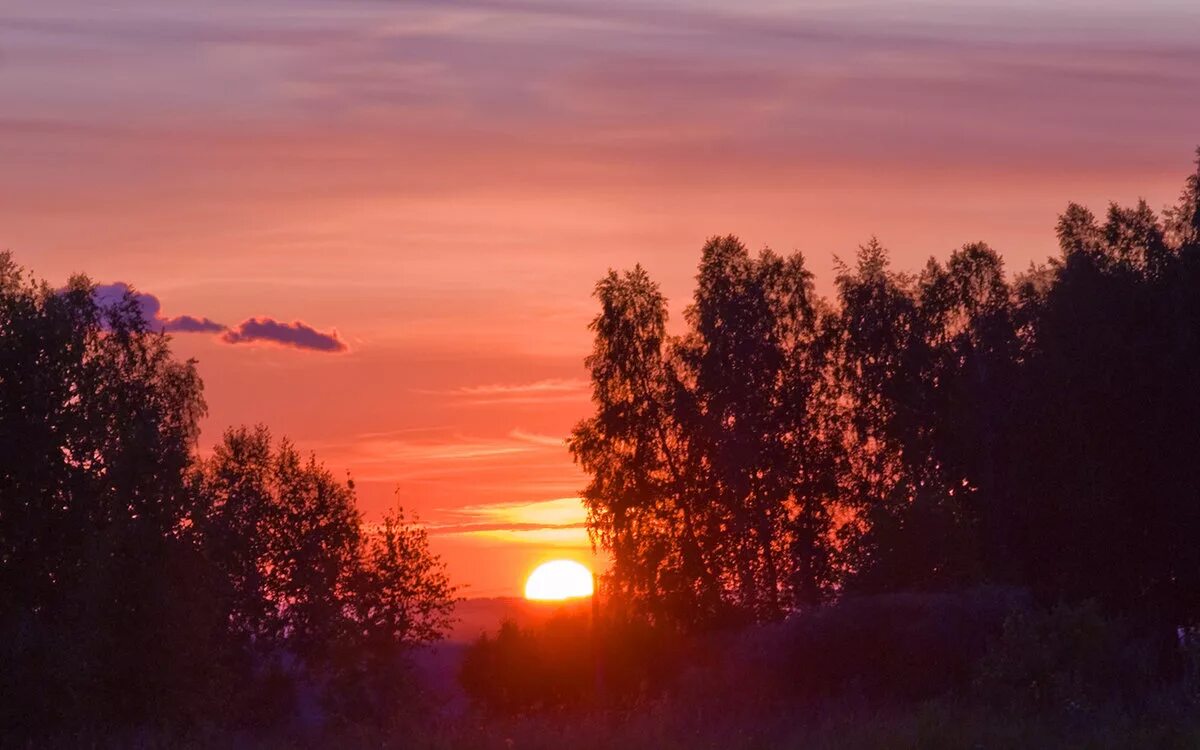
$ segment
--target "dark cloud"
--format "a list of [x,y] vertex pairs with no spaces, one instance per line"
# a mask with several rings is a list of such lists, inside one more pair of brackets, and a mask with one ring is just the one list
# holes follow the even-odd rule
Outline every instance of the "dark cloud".
[[135,303],[152,330],[177,333],[224,333],[220,340],[232,344],[264,341],[277,343],[300,349],[325,352],[343,352],[348,347],[338,337],[337,332],[323,333],[299,321],[284,323],[266,317],[246,319],[234,329],[206,317],[187,315],[167,318],[161,315],[161,302],[154,295],[136,291],[125,282],[97,285],[93,294],[98,305],[108,308],[121,303],[128,295]]
[[127,284],[123,282],[117,282],[110,284],[96,285],[93,296],[98,306],[105,308],[110,308],[122,302],[127,295],[131,296],[141,312],[145,320],[152,323],[159,320],[161,304],[155,295],[136,292]]
[[129,295],[135,303],[152,330],[170,332],[223,332],[228,327],[205,317],[186,315],[171,318],[163,317],[161,313],[161,303],[155,295],[136,291],[123,281],[96,286],[93,295],[98,305],[102,307],[111,307],[120,303]]
[[249,343],[261,341],[273,342],[296,348],[327,352],[342,352],[347,350],[347,346],[339,339],[336,330],[329,333],[321,332],[299,321],[284,323],[265,317],[248,319],[235,328],[227,330],[221,338],[228,343]]
[[227,326],[221,324],[206,317],[200,318],[188,315],[163,320],[162,330],[170,332],[193,332],[197,333],[204,332],[219,332],[227,330]]

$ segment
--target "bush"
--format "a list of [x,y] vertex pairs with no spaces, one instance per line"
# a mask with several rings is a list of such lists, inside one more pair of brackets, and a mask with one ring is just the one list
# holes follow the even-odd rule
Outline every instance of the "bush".
[[1009,615],[1026,607],[1027,597],[1018,590],[995,588],[982,588],[950,593],[910,593],[855,597],[795,616],[768,631],[767,640],[756,645],[779,692],[808,698],[841,693],[859,693],[865,698],[885,700],[914,700],[932,697],[970,683],[976,664]]
[[974,686],[983,699],[1007,705],[1081,710],[1136,701],[1148,693],[1155,679],[1151,646],[1145,639],[1137,638],[1124,622],[1105,618],[1094,602],[1059,604],[1047,610],[1016,611],[1006,620],[1001,634],[980,662]]
[[461,684],[474,702],[490,710],[513,713],[534,708],[549,708],[580,704],[590,691],[592,681],[591,658],[591,628],[586,616],[578,612],[554,616],[539,628],[522,628],[512,621],[504,621],[494,638],[484,634],[466,652],[460,675]]
[[679,642],[666,632],[641,622],[604,619],[599,644],[594,639],[591,617],[587,612],[567,607],[539,624],[522,627],[511,621],[504,622],[495,636],[483,635],[467,649],[460,673],[460,683],[475,704],[489,711],[513,714],[535,709],[568,709],[601,702],[607,705],[628,704],[663,686],[670,675],[676,673],[682,651]]

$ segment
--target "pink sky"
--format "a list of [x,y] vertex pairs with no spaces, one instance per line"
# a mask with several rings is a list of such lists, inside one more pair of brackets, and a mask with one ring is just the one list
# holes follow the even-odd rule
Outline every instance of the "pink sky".
[[1186,2],[941,2],[749,2],[262,0],[17,3],[0,0],[0,244],[52,282],[83,270],[100,283],[126,282],[161,300],[163,317],[190,315],[234,326],[256,316],[336,334],[349,350],[335,354],[257,342],[229,343],[214,333],[176,333],[175,351],[199,359],[210,409],[202,442],[210,446],[227,424],[263,422],[357,479],[363,510],[373,518],[396,497],[431,525],[434,543],[469,596],[516,594],[534,564],[559,555],[591,562],[576,494],[584,483],[560,441],[589,410],[584,370],[593,283],[609,268],[644,263],[681,311],[689,292],[700,245],[712,233],[737,233],[752,246],[805,251],[822,291],[830,291],[832,261],[876,233],[907,268],[971,240],[987,240],[1018,270],[1054,252],[1053,219],[1069,199],[1102,207],[1145,197],[1156,207],[1174,200],[1200,132],[1200,7]]

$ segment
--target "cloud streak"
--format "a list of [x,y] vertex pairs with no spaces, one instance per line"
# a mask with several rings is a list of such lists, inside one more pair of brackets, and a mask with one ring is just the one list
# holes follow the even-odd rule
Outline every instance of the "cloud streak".
[[590,385],[587,381],[579,379],[550,378],[524,383],[493,383],[458,387],[450,390],[422,391],[431,395],[449,396],[465,406],[532,404],[547,404],[579,401],[588,399]]
[[499,396],[578,392],[586,389],[588,385],[586,381],[578,379],[544,379],[537,381],[521,384],[492,384],[463,387],[455,390],[454,393],[470,396]]
[[586,527],[587,512],[578,496],[532,502],[476,505],[445,511],[453,519],[448,523],[428,526],[432,534],[467,535],[502,541],[572,547],[586,547],[589,543]]

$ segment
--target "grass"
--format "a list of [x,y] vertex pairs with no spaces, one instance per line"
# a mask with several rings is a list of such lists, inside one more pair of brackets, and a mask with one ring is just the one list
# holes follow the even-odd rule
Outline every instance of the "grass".
[[441,750],[468,748],[507,750],[603,750],[673,750],[787,748],[810,750],[892,750],[898,748],[958,750],[962,748],[1200,748],[1200,718],[1192,706],[1175,705],[1136,714],[1117,711],[1087,714],[1006,712],[942,700],[907,708],[827,706],[817,712],[782,705],[750,714],[665,704],[649,705],[626,715],[543,715],[501,720],[467,722],[444,728],[410,746]]
[[1173,693],[1160,696],[1142,710],[1040,711],[1001,710],[948,697],[908,706],[877,706],[847,699],[813,705],[779,702],[751,706],[731,699],[729,708],[664,699],[621,712],[556,712],[513,717],[467,716],[412,719],[385,730],[363,727],[346,727],[318,735],[275,733],[267,736],[219,731],[195,731],[186,736],[148,731],[90,741],[77,735],[56,742],[38,743],[37,747],[142,748],[281,750],[285,748],[316,748],[400,750],[775,750],[929,750],[1060,748],[1095,750],[1144,748],[1189,750],[1200,747],[1200,714],[1194,701]]

